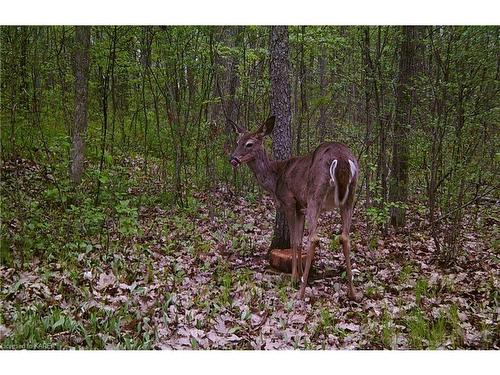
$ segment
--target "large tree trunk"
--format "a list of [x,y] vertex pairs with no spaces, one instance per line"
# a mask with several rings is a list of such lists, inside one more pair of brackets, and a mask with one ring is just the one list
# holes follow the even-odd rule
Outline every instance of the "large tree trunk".
[[[270,101],[271,113],[276,116],[275,126],[273,132],[273,154],[275,159],[286,159],[291,157],[291,108],[290,97],[289,64],[288,26],[271,26],[270,49],[270,72],[271,90]],[[288,226],[283,213],[277,211],[274,233],[271,245],[271,248],[289,248],[290,246]]]
[[[416,27],[412,26],[402,26],[403,38],[399,53],[399,67],[398,80],[396,88],[396,98],[393,143],[392,170],[389,191],[389,200],[392,202],[401,202],[406,203],[408,194],[408,160],[409,156],[408,135],[412,120],[412,89],[411,87],[414,73],[415,43]],[[402,207],[391,207],[391,224],[396,227],[402,227],[405,223],[405,209]]]
[[70,170],[70,177],[75,184],[79,184],[83,173],[84,155],[84,138],[87,127],[88,118],[87,113],[88,99],[89,64],[90,26],[75,26],[75,49],[74,58],[75,80],[75,112],[72,136],[71,163]]

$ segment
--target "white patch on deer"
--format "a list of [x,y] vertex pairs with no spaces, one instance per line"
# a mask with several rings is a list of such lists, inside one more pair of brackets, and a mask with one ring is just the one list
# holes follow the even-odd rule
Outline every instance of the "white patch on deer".
[[357,170],[355,164],[352,160],[349,159],[348,162],[349,162],[351,174],[350,181],[351,182],[357,172]]
[[336,185],[335,176],[335,171],[338,161],[335,159],[334,159],[331,164],[330,168],[331,184],[332,186]]
[[343,206],[345,203],[348,197],[349,193],[349,186],[350,186],[349,184],[346,188],[345,194],[341,202],[340,201],[340,206]]
[[331,178],[330,185],[333,186],[334,186],[334,203],[335,207],[338,207],[339,205],[338,190],[338,186],[335,179],[335,172],[337,165],[338,162],[337,159],[334,159],[331,164],[330,169],[330,174]]
[[338,187],[337,183],[335,179],[335,171],[338,163],[338,159],[334,159],[331,164],[330,169],[330,174],[331,178],[330,185],[334,187],[334,203],[335,207],[343,206],[346,202],[349,194],[349,190],[351,182],[355,175],[356,175],[357,171],[355,164],[352,160],[348,160],[350,168],[350,174],[349,183],[346,188],[345,195],[343,196],[341,201],[339,200]]

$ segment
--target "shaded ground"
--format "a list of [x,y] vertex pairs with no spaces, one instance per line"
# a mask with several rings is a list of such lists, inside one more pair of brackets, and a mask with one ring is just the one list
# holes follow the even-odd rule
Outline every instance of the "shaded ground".
[[[406,234],[382,236],[374,229],[369,229],[360,203],[356,208],[352,233],[354,281],[365,297],[360,304],[347,300],[343,256],[334,234],[340,232],[340,219],[336,212],[323,215],[320,222],[321,245],[315,259],[315,271],[304,302],[295,301],[296,290],[290,286],[290,276],[278,273],[269,268],[266,256],[274,218],[273,204],[269,198],[246,197],[221,188],[209,194],[198,193],[187,210],[161,209],[162,205],[145,202],[137,210],[120,201],[116,210],[98,218],[102,221],[104,230],[76,241],[64,234],[88,230],[87,215],[73,213],[71,205],[41,205],[39,222],[46,225],[33,229],[32,237],[43,236],[51,229],[51,244],[62,247],[49,253],[33,245],[32,255],[21,270],[15,261],[23,254],[21,247],[26,244],[26,213],[14,214],[15,186],[22,186],[22,200],[29,202],[43,196],[52,185],[48,170],[27,161],[19,160],[2,165],[2,211],[2,231],[3,263],[0,267],[0,348],[150,348],[277,349],[300,348],[312,349],[391,348],[499,348],[498,312],[499,269],[497,252],[492,245],[498,239],[496,219],[472,222],[476,217],[468,217],[462,253],[453,266],[443,269],[434,260],[434,243],[421,228],[423,221],[412,206]],[[134,179],[129,195],[156,194],[152,176]],[[132,175],[139,173],[133,161],[124,161],[124,168]],[[483,207],[479,215],[488,216],[491,208]],[[13,250],[11,260],[6,254],[6,248]],[[67,214],[68,221],[57,222]],[[472,230],[481,225],[482,233]]]

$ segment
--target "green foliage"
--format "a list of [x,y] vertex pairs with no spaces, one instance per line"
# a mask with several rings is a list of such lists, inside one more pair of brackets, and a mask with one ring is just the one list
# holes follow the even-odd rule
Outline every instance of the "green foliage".
[[415,300],[417,305],[421,305],[422,297],[426,297],[431,293],[431,289],[429,287],[428,282],[426,279],[422,278],[416,281],[415,288]]
[[413,265],[410,263],[408,263],[404,265],[400,273],[399,277],[399,281],[403,283],[405,283],[408,279],[409,277],[414,271]]
[[390,316],[386,310],[385,309],[383,314],[382,321],[382,333],[381,340],[385,348],[393,348],[393,341],[396,334],[395,331],[394,324]]
[[66,333],[69,335],[82,332],[82,326],[70,317],[65,315],[58,307],[52,308],[45,315],[41,315],[41,312],[35,305],[33,309],[25,311],[17,310],[14,315],[15,326],[15,330],[1,345],[5,348],[42,349],[61,349],[60,344],[52,341],[51,335],[59,333]]
[[138,230],[138,214],[137,209],[129,206],[129,200],[124,200],[119,202],[115,209],[117,213],[118,219],[118,231],[126,237],[129,237],[137,234]]
[[[395,202],[387,201],[384,197],[382,193],[382,188],[381,183],[378,181],[370,185],[370,193],[372,197],[372,203],[374,204],[366,209],[366,213],[368,218],[372,224],[378,227],[382,227],[386,225],[390,217],[391,209],[396,208],[407,209],[408,205],[403,202]],[[369,166],[371,173],[375,172],[376,168],[375,164],[369,162]]]
[[321,307],[319,312],[320,316],[319,325],[318,323],[317,331],[322,333],[326,335],[335,331],[335,318],[331,311],[323,307]]
[[232,273],[227,270],[225,266],[220,267],[217,272],[218,277],[217,278],[217,282],[220,288],[219,299],[222,305],[226,305],[230,304],[231,300],[231,291],[233,284],[233,278]]
[[[400,208],[407,209],[408,205],[404,203],[400,202],[384,202],[381,207],[374,206],[367,208],[366,212],[367,216],[372,223],[378,226],[382,226],[386,224],[390,217],[391,208]],[[374,199],[375,202],[380,203],[380,200]]]
[[409,334],[410,344],[413,349],[425,349],[423,348],[435,349],[444,343],[446,332],[446,317],[441,315],[435,320],[430,321],[424,316],[420,310],[415,310],[414,313],[407,317],[406,324]]

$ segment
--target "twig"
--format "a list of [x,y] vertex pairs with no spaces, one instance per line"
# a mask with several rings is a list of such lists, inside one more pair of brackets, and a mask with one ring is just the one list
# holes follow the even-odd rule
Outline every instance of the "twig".
[[450,216],[457,211],[472,204],[490,193],[495,190],[500,186],[496,185],[482,194],[480,195],[476,195],[473,199],[466,203],[461,205],[450,211],[447,214],[443,215],[437,219],[426,225],[424,228],[425,229],[432,226],[438,222]]

